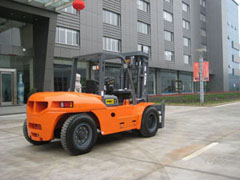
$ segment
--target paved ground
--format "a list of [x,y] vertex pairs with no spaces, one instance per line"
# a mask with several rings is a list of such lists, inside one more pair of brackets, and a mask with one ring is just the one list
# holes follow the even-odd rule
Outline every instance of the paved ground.
[[236,103],[231,105],[207,108],[193,107],[167,107],[167,115],[166,128],[158,132],[157,136],[150,138],[141,138],[131,133],[125,133],[109,136],[99,139],[96,146],[90,153],[80,156],[70,156],[64,152],[59,141],[55,141],[47,145],[41,146],[33,146],[27,143],[22,135],[22,125],[25,115],[0,116],[0,176],[1,180],[8,179],[77,179],[85,180],[98,179],[151,179],[170,179],[172,180],[205,179],[209,180],[240,179],[240,103]]
[[0,116],[5,115],[17,114],[21,114],[26,112],[26,105],[17,105],[13,106],[0,106]]

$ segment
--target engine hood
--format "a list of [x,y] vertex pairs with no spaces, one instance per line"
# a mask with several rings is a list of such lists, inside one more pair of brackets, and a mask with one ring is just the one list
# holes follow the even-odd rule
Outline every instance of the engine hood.
[[28,101],[37,102],[47,102],[50,104],[58,102],[66,101],[70,101],[74,102],[74,109],[76,109],[76,108],[83,111],[100,109],[105,109],[106,107],[102,100],[101,96],[93,94],[82,93],[74,92],[40,92],[32,95],[28,100]]
[[59,100],[63,100],[70,101],[70,99],[73,100],[76,98],[87,98],[85,97],[92,98],[99,98],[97,99],[101,100],[101,96],[93,94],[82,93],[74,92],[38,92],[40,93],[36,93],[31,96],[30,96],[29,100],[32,101],[46,101]]

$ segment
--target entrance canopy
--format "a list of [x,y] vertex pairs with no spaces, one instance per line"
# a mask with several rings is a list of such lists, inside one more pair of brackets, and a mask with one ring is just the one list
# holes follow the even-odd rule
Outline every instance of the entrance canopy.
[[27,5],[33,6],[44,9],[54,11],[58,11],[71,5],[73,1],[74,0],[13,0],[20,3],[28,4]]

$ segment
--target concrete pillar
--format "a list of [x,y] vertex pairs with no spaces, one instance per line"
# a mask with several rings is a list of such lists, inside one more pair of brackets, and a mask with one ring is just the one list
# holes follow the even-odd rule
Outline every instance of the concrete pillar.
[[157,84],[156,82],[157,89],[156,94],[161,94],[161,80],[160,73],[160,69],[156,69],[157,73],[156,71],[157,76],[156,78]]
[[34,87],[38,89],[40,91],[53,91],[54,89],[54,71],[53,67],[54,55],[54,46],[55,42],[56,24],[57,16],[56,14],[52,14],[50,18],[43,18],[34,22],[33,31],[33,36],[34,56],[34,60],[33,64],[34,72]]

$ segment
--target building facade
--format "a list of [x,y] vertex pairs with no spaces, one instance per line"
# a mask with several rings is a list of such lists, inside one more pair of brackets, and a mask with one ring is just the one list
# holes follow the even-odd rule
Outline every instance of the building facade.
[[228,69],[229,81],[229,85],[228,90],[231,91],[240,91],[240,62],[239,53],[240,47],[238,43],[239,41],[239,19],[234,17],[238,17],[238,6],[236,6],[236,2],[234,1],[228,1],[226,9],[227,13],[227,34],[228,58]]
[[207,18],[208,22],[207,31],[207,36],[208,54],[207,58],[209,59],[211,68],[214,73],[214,76],[209,84],[212,91],[240,91],[240,71],[239,62],[240,64],[239,53],[240,48],[239,45],[239,33],[238,4],[233,0],[212,0],[206,2],[206,9],[208,16]]
[[[55,70],[55,90],[66,90],[67,86],[62,89],[62,84],[69,84],[63,81],[70,78],[67,74],[60,73],[70,68],[71,63],[68,59],[75,55],[88,53],[99,52],[103,50],[115,52],[144,51],[150,55],[149,94],[171,93],[177,92],[180,80],[182,87],[182,92],[193,92],[198,89],[198,84],[195,85],[192,80],[192,61],[199,58],[194,49],[200,48],[202,45],[206,46],[206,22],[200,22],[200,9],[205,13],[205,7],[201,7],[200,2],[196,3],[195,1],[185,0],[181,1],[163,0],[142,1],[142,0],[131,1],[121,0],[86,1],[86,9],[80,12],[80,16],[70,7],[61,12],[58,16],[57,25],[59,29],[59,35],[57,31],[57,42],[55,46],[55,58],[54,62]],[[81,37],[78,45],[70,46],[67,35],[72,29]],[[84,78],[87,77],[86,63],[79,70]],[[109,65],[109,72],[114,71],[118,71],[116,65]],[[204,32],[202,38],[199,24],[203,24]],[[66,66],[63,70],[62,65]],[[198,23],[195,22],[196,18]]]
[[[71,6],[71,0],[59,1],[48,0],[41,3],[36,0],[17,0],[5,1],[0,3],[0,57],[1,91],[1,98],[0,103],[7,100],[15,103],[17,102],[19,77],[22,73],[25,92],[25,101],[31,89],[35,88],[40,91],[67,91],[69,87],[72,57],[79,55],[104,51],[119,52],[142,51],[148,53],[150,57],[149,90],[149,94],[184,93],[191,93],[199,90],[199,83],[194,83],[192,75],[192,63],[198,61],[199,55],[195,49],[206,48],[207,52],[204,56],[205,60],[210,60],[210,82],[204,84],[207,91],[234,91],[239,90],[239,72],[238,15],[238,4],[233,0],[113,0],[85,0],[86,8],[78,14]],[[85,63],[80,63],[77,72],[81,74],[81,82],[84,88],[86,80],[89,76],[89,65]],[[120,70],[118,64],[111,63],[106,67],[106,75],[118,79]],[[4,71],[10,71],[13,76],[6,76]],[[6,89],[11,86],[11,91]],[[11,84],[7,83],[11,78]]]

